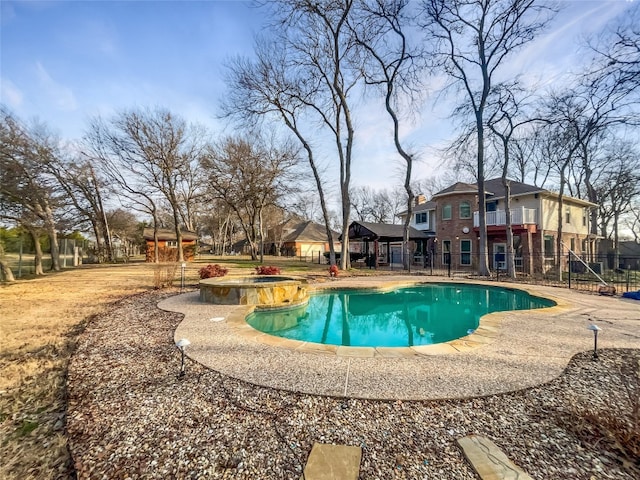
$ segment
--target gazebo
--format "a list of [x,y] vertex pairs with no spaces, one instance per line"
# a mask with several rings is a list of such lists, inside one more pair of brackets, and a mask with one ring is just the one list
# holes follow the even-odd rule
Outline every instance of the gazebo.
[[[402,250],[401,246],[403,241],[404,229],[404,225],[363,222],[361,221],[355,221],[350,224],[348,232],[350,242],[360,241],[365,243],[365,247],[364,251],[366,258],[370,258],[371,253],[375,253],[373,262],[367,264],[376,268],[381,265],[394,263],[394,255],[392,251],[393,247],[400,248],[400,260],[402,263]],[[413,227],[409,227],[409,240],[414,243],[415,248],[412,251],[423,253],[427,251],[427,244],[430,239],[435,238],[435,232],[427,231],[420,231]],[[384,246],[382,256],[387,260],[379,262],[380,245]],[[373,241],[373,249],[371,252],[369,244]]]

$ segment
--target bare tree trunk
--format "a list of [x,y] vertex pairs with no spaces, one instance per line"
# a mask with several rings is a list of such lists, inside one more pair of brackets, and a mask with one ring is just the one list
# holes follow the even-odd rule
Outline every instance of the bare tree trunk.
[[3,260],[4,252],[4,248],[0,243],[0,279],[7,282],[11,282],[15,281],[14,275],[9,266],[7,262]]
[[61,271],[60,258],[60,254],[58,242],[57,237],[57,232],[53,220],[46,222],[46,227],[50,243],[51,270],[56,271]]
[[484,179],[484,126],[482,113],[476,114],[477,126],[478,152],[477,157],[478,182],[479,230],[479,259],[478,272],[480,276],[490,276],[488,253],[487,231],[486,224],[486,204]]
[[35,253],[34,258],[34,270],[35,275],[44,275],[43,267],[42,263],[43,255],[42,250],[39,239],[39,233],[35,228],[31,227],[25,227],[31,236],[34,244]]
[[562,280],[562,240],[563,226],[564,188],[566,181],[565,171],[568,164],[568,160],[560,170],[560,185],[558,197],[558,224],[556,244],[556,256],[555,263],[557,271],[556,273],[557,279],[560,283]]
[[507,251],[506,256],[507,268],[508,276],[513,279],[516,279],[515,264],[515,254],[513,246],[513,232],[512,230],[510,205],[511,201],[510,196],[510,183],[506,176],[506,171],[503,171],[502,183],[503,183],[505,194],[505,207]]

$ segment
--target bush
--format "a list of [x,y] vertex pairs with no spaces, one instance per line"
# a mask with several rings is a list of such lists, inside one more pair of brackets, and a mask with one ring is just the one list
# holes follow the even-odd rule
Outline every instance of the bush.
[[339,272],[339,267],[338,269],[337,265],[331,265],[329,268],[329,275],[332,277],[337,277]]
[[228,269],[224,268],[217,264],[213,265],[210,264],[204,267],[199,270],[199,275],[201,279],[216,277],[223,277],[228,273]]
[[281,274],[281,270],[279,267],[273,266],[259,266],[255,268],[258,275],[277,275]]
[[154,264],[154,288],[159,289],[166,288],[172,286],[178,267],[178,263],[166,262]]

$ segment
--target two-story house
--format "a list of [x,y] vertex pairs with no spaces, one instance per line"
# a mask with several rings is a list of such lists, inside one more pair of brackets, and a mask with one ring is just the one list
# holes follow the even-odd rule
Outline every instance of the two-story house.
[[[459,182],[435,194],[429,202],[422,196],[417,197],[417,203],[412,214],[411,226],[418,230],[432,232],[436,235],[423,245],[419,255],[433,256],[436,264],[452,264],[457,269],[476,269],[479,250],[479,221],[477,185]],[[553,268],[556,251],[556,241],[558,233],[559,195],[549,190],[510,180],[510,207],[516,266],[523,273],[541,273]],[[569,249],[582,257],[596,251],[596,236],[590,234],[590,209],[597,207],[593,203],[564,195],[562,218],[562,241],[565,247],[561,253],[565,257]],[[505,195],[501,179],[485,180],[487,238],[491,269],[505,269],[506,234]]]

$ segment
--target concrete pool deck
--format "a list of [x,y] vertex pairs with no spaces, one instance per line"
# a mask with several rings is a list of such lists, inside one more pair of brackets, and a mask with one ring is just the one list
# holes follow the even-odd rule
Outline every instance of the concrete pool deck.
[[585,327],[596,322],[602,329],[598,338],[598,348],[640,348],[640,302],[575,292],[560,288],[493,282],[401,275],[378,277],[345,277],[324,283],[310,284],[311,288],[386,288],[419,283],[469,283],[516,288],[556,301],[558,306],[537,310],[498,312],[484,316],[476,332],[464,338],[432,346],[399,348],[339,347],[282,339],[254,330],[243,320],[253,307],[200,303],[198,292],[177,295],[158,303],[159,308],[186,315],[175,332],[175,339],[187,338],[192,342],[186,352],[189,358],[226,375],[258,385],[312,394],[377,399],[431,399],[458,398],[507,392],[545,383],[558,376],[575,353],[593,348],[593,334]]

